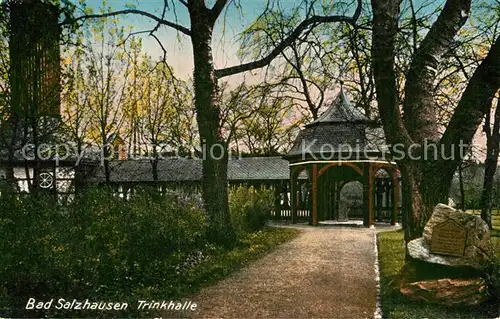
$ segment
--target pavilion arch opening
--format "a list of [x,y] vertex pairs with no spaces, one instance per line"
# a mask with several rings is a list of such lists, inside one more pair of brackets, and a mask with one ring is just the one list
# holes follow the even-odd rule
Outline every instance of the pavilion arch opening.
[[343,184],[340,189],[339,200],[339,205],[337,219],[339,221],[347,221],[350,219],[363,219],[363,184],[358,181],[350,181]]
[[[352,216],[363,218],[363,170],[360,165],[353,163],[348,163],[332,162],[334,163],[324,164],[318,169],[317,190],[317,203],[318,201],[317,212],[319,221],[329,220],[346,221]],[[361,202],[358,201],[359,207],[355,209],[349,206],[346,201],[342,201],[344,196],[340,193],[344,187],[348,183],[347,190],[351,190],[353,184],[358,186],[355,186],[357,197],[360,197]],[[352,209],[351,213],[348,212]]]

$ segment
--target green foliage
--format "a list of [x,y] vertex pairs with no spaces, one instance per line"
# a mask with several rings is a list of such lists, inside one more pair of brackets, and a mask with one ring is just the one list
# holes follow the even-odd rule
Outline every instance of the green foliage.
[[488,286],[488,291],[491,297],[497,301],[500,301],[500,258],[495,256],[490,260],[485,265],[483,269],[485,273],[485,279]]
[[497,211],[497,213],[492,215],[492,223],[494,228],[491,232],[491,236],[493,249],[493,256],[484,266],[483,270],[485,274],[485,279],[488,286],[488,291],[490,295],[496,302],[500,302],[500,231],[500,216]]
[[273,205],[273,192],[268,189],[258,189],[251,187],[240,186],[230,189],[229,200],[231,218],[231,222],[236,233],[240,236],[245,233],[259,230],[263,228],[270,215]]
[[145,191],[139,191],[128,201],[113,195],[109,189],[91,189],[66,206],[58,205],[54,198],[47,195],[16,195],[3,190],[0,210],[3,214],[0,223],[3,262],[0,269],[1,287],[9,291],[8,297],[4,294],[2,304],[9,304],[13,308],[22,309],[29,297],[44,300],[63,294],[78,299],[136,301],[133,296],[143,295],[145,287],[173,286],[179,273],[179,266],[192,261],[204,244],[206,225],[204,212],[196,201],[177,193],[171,193],[161,196]]
[[142,317],[148,313],[134,309],[138,299],[173,299],[182,297],[216,281],[296,235],[297,231],[286,229],[261,229],[270,210],[272,199],[271,191],[240,187],[232,191],[232,218],[239,230],[239,242],[232,251],[206,242],[207,222],[200,195],[174,191],[169,191],[162,195],[148,188],[136,189],[133,196],[127,200],[113,194],[112,190],[105,187],[89,189],[79,194],[71,202],[62,204],[49,194],[16,194],[6,187],[1,187],[0,192],[0,239],[1,243],[0,286],[0,316],[19,317],[27,315],[31,317],[98,317],[106,314],[95,312],[65,312],[52,308],[49,313],[38,310],[28,313],[24,308],[29,297],[44,301],[57,298],[97,301],[129,302],[128,312],[113,311],[112,316]]
[[[480,209],[480,203],[483,186],[485,167],[484,169],[484,164],[473,164],[463,169],[463,181],[465,200],[465,209]],[[497,168],[493,183],[492,194],[492,207],[496,208],[500,206],[500,170]],[[456,203],[460,203],[460,198],[461,198],[459,181],[458,176],[454,176],[450,190],[450,197],[454,199]]]

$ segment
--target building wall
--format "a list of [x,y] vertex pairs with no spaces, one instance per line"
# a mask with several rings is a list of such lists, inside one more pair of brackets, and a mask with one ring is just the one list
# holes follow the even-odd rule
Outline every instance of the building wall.
[[[52,175],[52,184],[48,187],[47,188],[51,189],[55,188],[58,193],[72,193],[71,183],[74,178],[75,174],[74,169],[70,168],[60,167],[56,167],[55,176],[51,170],[47,170],[43,171]],[[25,167],[14,167],[14,177],[18,180],[19,190],[22,192],[29,192],[28,184]],[[6,173],[5,169],[0,169],[0,179],[5,179]],[[29,168],[28,171],[31,179],[33,177],[33,168]]]

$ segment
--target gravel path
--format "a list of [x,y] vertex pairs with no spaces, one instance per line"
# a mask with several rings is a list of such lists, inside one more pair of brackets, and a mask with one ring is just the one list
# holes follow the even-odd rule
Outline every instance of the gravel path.
[[[303,231],[296,239],[281,246],[273,252],[213,286],[206,288],[189,300],[198,303],[198,310],[189,314],[193,318],[351,318],[355,319],[373,318],[376,305],[376,297],[374,239],[375,231],[367,229],[315,227],[299,227]],[[186,317],[186,313],[167,313],[162,318]]]

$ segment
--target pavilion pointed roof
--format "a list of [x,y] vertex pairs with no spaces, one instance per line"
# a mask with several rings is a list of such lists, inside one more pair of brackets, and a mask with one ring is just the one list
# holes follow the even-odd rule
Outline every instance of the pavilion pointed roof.
[[326,111],[317,119],[308,124],[308,127],[318,123],[352,123],[370,121],[360,110],[355,108],[350,102],[343,89],[342,88]]
[[320,117],[306,125],[304,129],[300,131],[291,149],[284,157],[293,160],[299,158],[305,159],[318,157],[332,159],[336,158],[347,149],[350,149],[349,153],[349,157],[360,158],[357,154],[363,155],[368,153],[373,155],[380,154],[385,138],[373,140],[370,136],[376,122],[368,118],[363,112],[352,105],[342,88],[325,112],[322,113]]

